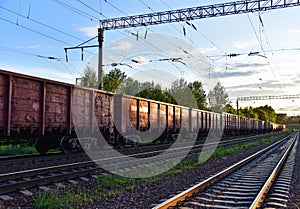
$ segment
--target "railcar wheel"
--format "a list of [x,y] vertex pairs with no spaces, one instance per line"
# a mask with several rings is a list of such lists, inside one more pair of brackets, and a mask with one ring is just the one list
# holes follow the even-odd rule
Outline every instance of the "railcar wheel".
[[138,145],[141,141],[141,140],[140,136],[136,135],[131,135],[125,138],[129,139],[127,141],[127,143],[133,147],[137,147]]
[[60,149],[66,154],[71,154],[76,147],[76,143],[74,139],[70,136],[66,135],[67,136],[63,136],[60,141]]
[[46,146],[39,143],[37,143],[36,145],[35,143],[35,148],[39,154],[40,153],[42,155],[46,154],[48,152],[48,148]]
[[117,146],[121,149],[124,149],[126,145],[126,141],[124,140],[126,140],[123,136],[119,134],[117,137],[116,142],[117,142]]
[[171,144],[175,142],[178,136],[178,134],[168,134],[167,140],[168,138],[168,143]]
[[48,144],[47,140],[43,139],[44,138],[37,137],[35,140],[35,148],[39,154],[40,153],[42,155],[46,154],[48,152],[49,148],[48,149],[47,142]]

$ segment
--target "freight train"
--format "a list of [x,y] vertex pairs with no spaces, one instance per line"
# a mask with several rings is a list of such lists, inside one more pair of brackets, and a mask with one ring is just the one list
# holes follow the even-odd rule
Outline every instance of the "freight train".
[[236,115],[225,113],[216,113],[132,96],[116,94],[91,88],[81,87],[46,79],[0,70],[0,142],[4,144],[7,139],[33,139],[38,153],[46,153],[49,149],[60,148],[65,152],[69,152],[80,147],[77,137],[76,131],[83,132],[92,138],[96,138],[95,133],[100,131],[109,145],[123,148],[129,145],[136,145],[145,138],[155,143],[171,143],[179,137],[186,140],[190,137],[202,138],[208,135],[209,131],[223,128],[223,135],[232,135],[278,131],[284,129],[285,125],[278,124],[252,119],[240,117]]

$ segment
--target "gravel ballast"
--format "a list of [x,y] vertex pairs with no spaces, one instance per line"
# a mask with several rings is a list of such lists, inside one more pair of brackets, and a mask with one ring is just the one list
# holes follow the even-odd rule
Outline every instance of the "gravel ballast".
[[[166,199],[171,197],[214,174],[258,151],[268,146],[271,143],[267,143],[228,155],[215,159],[210,159],[191,170],[170,176],[166,175],[161,176],[161,179],[152,183],[150,182],[140,182],[136,183],[129,188],[126,184],[117,189],[123,192],[118,192],[108,197],[101,198],[96,198],[92,201],[89,201],[84,205],[81,198],[78,199],[78,204],[72,205],[73,208],[101,208],[105,209],[126,208],[150,208],[161,201],[162,199]],[[15,198],[13,200],[5,201],[0,200],[0,209],[5,208],[33,208],[33,196],[26,196],[19,193],[11,195]],[[297,164],[294,169],[293,184],[293,188],[291,191],[291,201],[293,204],[293,208],[298,208],[294,205],[299,205],[300,199],[299,193],[300,183],[299,175],[300,169],[300,156],[299,153],[296,158]],[[80,195],[85,192],[93,193],[97,188],[96,182],[92,177],[91,180],[87,182],[83,181],[79,181],[79,183],[74,185],[67,185],[67,188],[71,191]],[[38,191],[38,189],[32,189],[33,194]],[[298,143],[298,153],[300,152],[300,143]]]

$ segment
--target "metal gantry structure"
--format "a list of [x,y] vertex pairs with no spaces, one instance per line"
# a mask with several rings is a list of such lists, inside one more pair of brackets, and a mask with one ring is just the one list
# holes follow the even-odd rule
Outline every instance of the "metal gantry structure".
[[237,112],[239,116],[239,101],[248,101],[261,100],[265,100],[282,99],[300,99],[300,94],[296,95],[277,95],[261,96],[257,96],[241,97],[237,97],[236,104],[237,108]]
[[173,10],[168,11],[145,14],[137,15],[115,18],[100,20],[100,29],[105,30],[112,30],[126,28],[145,26],[162,24],[167,23],[187,21],[214,17],[231,15],[248,13],[262,11],[291,7],[298,6],[300,5],[300,0],[246,0],[242,1],[239,1],[201,6],[183,9]]
[[280,95],[264,96],[257,96],[241,97],[237,97],[237,101],[245,101],[260,100],[264,100],[281,99],[298,99],[300,98],[300,94],[296,95]]
[[[98,36],[98,40],[99,44],[97,47],[99,48],[98,59],[98,79],[99,89],[102,89],[102,78],[103,74],[102,65],[103,61],[102,59],[104,35],[104,31],[128,28],[137,27],[146,27],[146,26],[162,24],[177,22],[184,22],[200,19],[223,16],[248,13],[262,11],[299,6],[300,4],[300,0],[244,0],[242,1],[236,1],[232,2],[208,5],[175,10],[145,14],[129,16],[114,18],[99,20]],[[92,47],[90,46],[83,46],[79,45],[81,46],[65,48],[66,54],[68,49],[75,49],[75,48],[83,50],[83,48]]]

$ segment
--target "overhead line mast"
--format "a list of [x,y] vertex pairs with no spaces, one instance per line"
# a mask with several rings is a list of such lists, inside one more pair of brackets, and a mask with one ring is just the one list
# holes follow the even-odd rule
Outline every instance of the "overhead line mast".
[[[102,89],[103,84],[102,79],[103,74],[102,65],[103,44],[104,38],[103,39],[104,31],[136,27],[154,25],[176,22],[181,22],[214,17],[231,15],[248,13],[252,12],[265,11],[276,9],[298,6],[300,5],[300,0],[245,0],[243,1],[238,1],[195,7],[183,9],[174,10],[145,14],[129,16],[107,19],[99,20],[100,27],[98,29],[98,40],[99,44],[98,63],[98,88]],[[81,48],[83,51],[84,46],[65,48],[66,53],[68,49]]]

